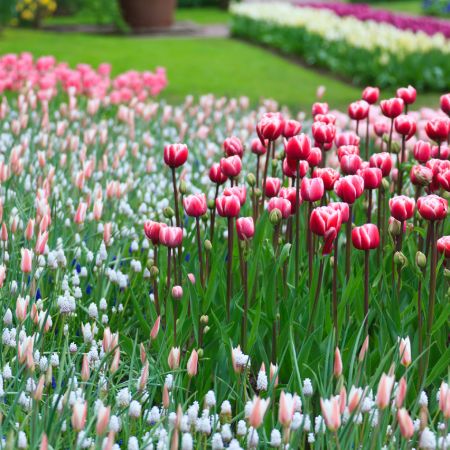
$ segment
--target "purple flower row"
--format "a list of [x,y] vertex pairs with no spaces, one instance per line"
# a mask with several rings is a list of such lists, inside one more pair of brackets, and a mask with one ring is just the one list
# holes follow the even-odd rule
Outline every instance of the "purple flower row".
[[296,4],[300,7],[309,7],[321,9],[327,9],[332,11],[339,16],[352,16],[360,20],[365,21],[371,20],[378,22],[387,23],[403,30],[409,30],[415,32],[423,32],[429,35],[433,35],[441,32],[446,38],[450,38],[450,21],[427,17],[419,17],[396,13],[390,11],[372,8],[368,5],[363,3],[350,4],[337,2],[325,2],[307,1]]

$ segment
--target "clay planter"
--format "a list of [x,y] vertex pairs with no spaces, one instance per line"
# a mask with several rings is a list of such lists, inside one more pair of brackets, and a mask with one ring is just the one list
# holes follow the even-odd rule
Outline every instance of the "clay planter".
[[142,32],[153,29],[158,29],[170,27],[173,23],[176,0],[120,0],[119,2],[123,17],[125,21],[131,28],[134,32]]

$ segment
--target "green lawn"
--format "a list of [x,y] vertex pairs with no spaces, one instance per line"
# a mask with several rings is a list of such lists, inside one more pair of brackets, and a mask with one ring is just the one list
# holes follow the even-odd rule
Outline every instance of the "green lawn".
[[402,1],[385,1],[378,3],[374,3],[371,5],[375,8],[386,9],[398,12],[406,13],[410,14],[419,15],[423,14],[422,5],[422,1],[412,0],[404,0]]
[[[38,31],[14,29],[7,29],[0,38],[0,53],[30,51],[36,56],[52,54],[59,60],[66,61],[72,65],[82,62],[89,63],[95,66],[102,62],[112,62],[114,74],[129,69],[152,69],[159,65],[167,68],[170,85],[163,95],[171,101],[181,101],[188,94],[200,95],[208,93],[229,96],[248,95],[254,104],[261,98],[273,98],[295,110],[304,109],[308,110],[314,101],[317,87],[323,84],[326,88],[325,100],[333,107],[346,108],[348,103],[360,97],[361,88],[352,86],[311,69],[307,69],[255,46],[230,39],[205,39],[157,38],[53,33]],[[438,95],[422,95],[422,103],[438,107]]]

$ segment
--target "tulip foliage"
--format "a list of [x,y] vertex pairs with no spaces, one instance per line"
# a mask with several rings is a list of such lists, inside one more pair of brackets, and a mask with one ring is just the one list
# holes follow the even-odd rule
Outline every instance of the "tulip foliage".
[[184,104],[174,106],[144,98],[124,99],[118,106],[102,95],[91,110],[92,101],[71,90],[40,99],[32,85],[23,85],[20,94],[0,100],[0,241],[0,279],[2,330],[0,377],[2,448],[233,448],[382,448],[395,442],[395,448],[447,448],[450,395],[448,384],[448,265],[450,258],[450,231],[448,223],[450,95],[442,96],[441,110],[414,111],[415,88],[399,89],[397,98],[382,100],[378,88],[368,88],[348,107],[348,114],[330,110],[326,103],[314,103],[311,112],[295,117],[268,100],[252,111],[247,99],[187,98]]

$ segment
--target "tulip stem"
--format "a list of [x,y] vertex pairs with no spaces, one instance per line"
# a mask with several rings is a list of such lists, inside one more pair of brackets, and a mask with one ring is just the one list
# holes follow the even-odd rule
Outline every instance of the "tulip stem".
[[[276,362],[277,346],[278,320],[278,298],[277,281],[277,277],[278,273],[275,272],[274,282],[275,286],[275,296],[274,300],[275,304],[275,318],[273,319],[272,334],[272,362],[274,363]],[[281,221],[274,225],[273,240],[274,264],[276,268],[278,256],[278,245],[280,233],[281,225]]]
[[423,331],[422,308],[422,290],[423,272],[422,269],[419,276],[418,289],[417,309],[418,319],[418,345],[419,359],[418,363],[419,379],[419,386],[423,385],[422,384],[423,378]]
[[260,188],[259,187],[259,183],[260,167],[260,154],[257,155],[256,170],[256,187]]
[[[399,236],[397,237],[396,250],[397,252],[401,252],[402,248],[403,236],[404,221],[400,221],[400,227],[401,231]],[[397,296],[399,302],[400,300],[401,280],[401,276],[402,264],[398,263],[397,272]]]
[[226,304],[227,320],[230,321],[230,305],[231,301],[232,281],[232,269],[233,247],[233,235],[234,237],[233,228],[233,218],[228,216],[228,244],[227,267],[227,297]]
[[308,202],[307,228],[307,237],[308,257],[309,279],[309,285],[310,289],[312,287],[313,271],[313,243],[312,234],[309,223],[312,211],[312,202]]
[[427,371],[429,362],[430,352],[431,338],[431,334],[434,318],[435,297],[436,291],[436,277],[437,257],[436,238],[435,231],[437,224],[435,221],[430,221],[429,225],[430,235],[431,256],[430,267],[430,281],[428,310],[427,327],[427,335],[426,348],[427,350],[426,361],[424,369],[424,374]]
[[180,226],[180,217],[179,213],[178,196],[178,192],[176,180],[176,175],[175,168],[171,168],[172,176],[172,180],[174,195],[175,211],[176,223],[179,228]]
[[353,204],[349,204],[349,216],[348,221],[346,225],[346,262],[345,266],[346,274],[346,279],[347,283],[348,283],[350,276],[350,268],[351,246],[351,241],[352,219],[352,212]]
[[296,182],[295,186],[296,190],[295,220],[295,272],[294,276],[295,282],[295,288],[298,289],[299,269],[299,263],[300,231],[300,222],[299,218],[300,212],[300,164],[297,160],[296,173]]
[[[153,288],[154,300],[156,311],[158,316],[160,316],[159,295],[158,291],[158,287],[157,276],[154,276],[153,284]],[[157,268],[158,266],[158,247],[156,244],[154,247],[154,264]]]
[[308,334],[313,330],[313,326],[315,314],[321,289],[323,278],[324,268],[324,264],[325,258],[321,256],[320,262],[318,278],[318,281],[316,287],[313,306],[311,314],[309,321],[308,330]]
[[397,177],[397,195],[400,195],[402,190],[403,182],[403,171],[402,165],[405,159],[405,148],[406,138],[403,134],[402,136],[401,157],[400,159],[398,154],[397,163],[398,174]]
[[370,253],[369,255],[369,250],[365,250],[364,261],[365,266],[364,287],[364,321],[366,332],[367,335],[368,333],[368,325],[369,303],[369,264],[369,259]]
[[171,275],[171,249],[172,248],[168,247],[168,254],[167,258],[168,262],[167,267],[167,278],[166,289],[165,303],[164,308],[165,306],[165,311],[167,311],[167,298],[169,294],[170,289]]
[[200,226],[199,217],[196,217],[196,233],[198,249],[198,255],[199,263],[200,277],[202,288],[206,287],[205,286],[204,273],[203,259],[202,252],[202,246],[200,232]]
[[246,259],[244,255],[241,261],[242,266],[241,271],[242,269],[243,288],[244,296],[243,313],[241,333],[241,340],[242,348],[245,349],[246,347],[247,322],[248,310],[248,264]]
[[369,189],[368,192],[368,200],[367,219],[367,223],[371,223],[372,213],[372,189]]
[[394,123],[394,119],[392,117],[391,121],[391,125],[390,128],[388,144],[388,148],[387,150],[389,154],[391,151],[392,139]]
[[334,259],[332,279],[332,306],[333,310],[332,312],[335,331],[336,341],[337,344],[339,338],[338,327],[338,309],[337,286],[337,278],[338,256],[338,238],[336,238],[334,242]]
[[261,215],[264,208],[265,195],[266,185],[266,181],[271,150],[271,143],[274,147],[274,141],[269,141],[267,150],[263,176],[262,188],[261,199],[260,207]]
[[369,105],[368,114],[366,120],[366,127],[365,146],[365,158],[367,162],[369,155],[369,127],[370,119],[369,121],[370,111],[370,107]]
[[216,186],[214,200],[214,208],[211,209],[211,213],[210,232],[210,240],[213,244],[215,227],[216,207],[215,208],[216,201],[218,196],[219,186],[217,183]]

